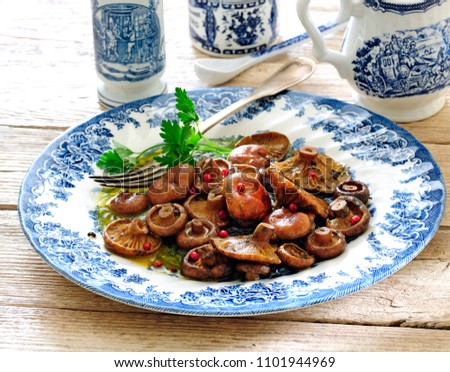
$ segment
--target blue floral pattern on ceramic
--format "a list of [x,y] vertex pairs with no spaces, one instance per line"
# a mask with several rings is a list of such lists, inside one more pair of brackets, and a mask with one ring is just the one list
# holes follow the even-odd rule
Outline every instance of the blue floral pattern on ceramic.
[[97,71],[106,78],[113,81],[122,81],[137,82],[151,77],[162,71],[165,66],[165,55],[161,31],[161,26],[156,12],[160,0],[149,0],[148,6],[128,3],[118,3],[110,4],[106,1],[94,0],[92,4],[93,8],[94,40]]
[[[232,116],[226,124],[212,129],[210,135],[243,135],[265,130],[278,130],[288,135],[294,147],[305,144],[318,147],[338,160],[349,165],[356,178],[367,182],[372,193],[372,200],[369,206],[372,216],[368,232],[348,244],[346,251],[336,259],[320,262],[308,270],[254,282],[199,282],[138,265],[129,260],[110,253],[104,247],[95,212],[97,185],[86,176],[96,172],[95,162],[109,147],[113,139],[133,147],[146,146],[158,140],[158,119],[176,113],[174,95],[165,95],[134,102],[104,113],[70,130],[50,144],[31,166],[21,186],[19,201],[19,214],[24,232],[40,256],[60,273],[81,286],[109,298],[132,305],[159,311],[182,314],[217,316],[235,316],[268,313],[295,309],[335,299],[365,288],[387,277],[411,261],[428,243],[434,235],[443,216],[445,205],[445,187],[440,169],[426,148],[410,134],[387,119],[355,106],[329,98],[289,91],[272,98],[253,103],[237,115]],[[203,119],[249,93],[250,88],[227,88],[201,89],[188,92]]]
[[389,1],[377,0],[364,0],[364,4],[369,7],[377,11],[387,12],[391,12],[399,14],[403,14],[416,13],[424,12],[433,7],[442,4],[448,0],[412,0],[408,3],[402,3]]
[[450,85],[450,76],[448,72],[450,68],[450,17],[448,19],[431,26],[407,31],[399,31],[394,34],[384,34],[380,37],[375,37],[364,42],[364,46],[358,49],[357,58],[353,61],[356,86],[368,95],[384,98],[393,98],[413,96],[432,93],[436,91],[441,90]]
[[189,0],[191,10],[190,33],[193,41],[199,45],[201,49],[214,53],[228,55],[252,53],[265,48],[273,42],[277,35],[277,0],[244,0],[240,1],[232,0]]

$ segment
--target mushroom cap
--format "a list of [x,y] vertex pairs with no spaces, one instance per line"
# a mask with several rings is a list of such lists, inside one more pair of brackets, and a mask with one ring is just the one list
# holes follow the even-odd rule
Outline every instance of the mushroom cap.
[[153,182],[149,187],[147,191],[147,196],[152,204],[163,204],[182,200],[188,196],[190,191],[190,187],[194,182],[195,168],[188,164],[180,164],[169,169],[164,175]]
[[260,275],[266,275],[270,274],[271,269],[269,265],[260,263],[252,262],[238,261],[235,265],[235,272],[241,272],[245,274],[245,281],[254,281],[260,279]]
[[312,266],[315,261],[315,257],[294,243],[290,242],[281,245],[276,252],[277,254],[285,265],[298,270],[306,268]]
[[[362,201],[355,197],[351,196],[340,196],[333,201],[330,205],[330,215],[326,222],[327,227],[340,231],[347,237],[354,237],[360,235],[367,229],[370,219],[370,213],[369,211]],[[357,221],[356,223],[353,216],[357,216]]]
[[206,244],[199,247],[194,248],[187,252],[182,261],[181,266],[181,273],[186,276],[191,278],[200,280],[217,279],[223,279],[231,276],[233,269],[232,263],[230,262],[228,258],[222,255],[210,244]]
[[226,205],[230,216],[244,226],[251,224],[257,221],[261,221],[272,209],[272,203],[269,194],[262,184],[256,178],[239,173],[232,173],[227,176],[225,180],[225,191]]
[[187,250],[209,243],[210,238],[218,236],[218,228],[215,224],[208,220],[204,219],[199,219],[195,218],[187,223],[182,231],[178,233],[176,239],[178,246],[186,250]]
[[162,241],[160,237],[150,233],[144,221],[136,218],[137,219],[121,219],[114,221],[107,225],[103,232],[103,238],[107,248],[121,255],[129,257],[136,257],[149,255],[155,252],[161,247]]
[[278,247],[275,243],[271,243],[270,239],[273,235],[274,227],[268,224],[262,223],[257,226],[257,227],[252,235],[230,236],[226,238],[212,238],[211,241],[212,245],[221,253],[226,256],[241,261],[248,261],[269,264],[279,264],[282,262],[275,252]]
[[148,205],[148,199],[146,195],[134,192],[122,191],[109,200],[109,205],[110,209],[115,213],[121,215],[133,215],[138,214],[142,212],[147,209]]
[[365,204],[367,204],[370,198],[370,192],[368,186],[362,182],[353,180],[348,180],[342,182],[337,185],[334,191],[334,195],[336,198],[340,196],[352,196],[357,198]]
[[[200,190],[207,194],[208,193],[217,188],[222,186],[222,184],[224,177],[224,170],[228,170],[231,165],[227,160],[219,158],[215,159],[211,158],[206,158],[201,160],[197,164],[197,168],[198,170],[195,175],[194,182],[196,189]],[[205,181],[207,175],[211,180]]]
[[293,156],[282,162],[275,163],[274,166],[278,170],[288,179],[296,185],[310,192],[332,194],[337,184],[352,178],[348,168],[337,162],[329,156],[318,152],[316,148],[309,146],[305,146],[294,152]]
[[244,137],[235,144],[235,147],[252,144],[259,145],[265,147],[269,154],[271,158],[277,160],[281,160],[285,157],[288,152],[290,148],[290,142],[287,136],[281,133],[273,131],[269,131],[267,132],[263,132]]
[[324,200],[306,191],[289,180],[279,171],[275,168],[269,168],[269,176],[270,184],[275,196],[277,207],[288,206],[293,203],[301,210],[306,212],[310,211],[324,218],[328,217],[328,203]]
[[346,244],[346,240],[344,235],[342,232],[326,227],[320,227],[310,234],[308,236],[305,241],[305,248],[307,252],[313,255],[318,258],[323,260],[333,258],[341,254],[345,250]]
[[270,164],[270,154],[264,146],[253,144],[249,144],[245,145],[242,145],[233,149],[228,156],[228,160],[233,164],[246,164],[254,166],[258,168],[267,168]]
[[187,213],[184,207],[176,203],[167,203],[163,204],[158,204],[153,206],[147,213],[146,220],[149,230],[155,234],[164,237],[174,235],[183,229],[188,219]]
[[225,198],[222,194],[216,194],[211,191],[206,198],[201,195],[192,195],[182,204],[191,218],[207,219],[219,227],[223,227],[229,224],[230,222],[229,218],[223,218],[223,215],[228,216],[228,213],[226,205]]
[[305,236],[311,232],[313,223],[308,215],[302,212],[292,212],[287,208],[283,207],[275,210],[264,219],[264,222],[268,223],[274,226],[275,230],[275,235],[282,240],[294,240]]

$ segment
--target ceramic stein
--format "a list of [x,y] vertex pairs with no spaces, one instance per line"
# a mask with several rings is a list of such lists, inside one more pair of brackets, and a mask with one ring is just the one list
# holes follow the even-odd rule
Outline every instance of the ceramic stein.
[[327,49],[323,38],[313,23],[308,9],[311,0],[298,0],[297,9],[300,20],[313,40],[313,53],[317,59],[334,65],[342,78],[347,79],[355,91],[354,98],[356,103],[398,122],[406,122],[424,119],[435,114],[445,105],[446,89],[450,82],[450,0],[341,0],[341,12],[349,21],[344,38],[341,52]]
[[124,103],[151,96],[160,94],[166,91],[166,84],[162,77],[165,67],[165,53],[163,15],[163,0],[92,0],[92,7],[94,42],[96,69],[99,78],[98,93],[100,102],[107,107],[114,107]]
[[189,0],[189,27],[192,45],[206,54],[218,57],[231,57],[256,52],[269,46],[277,39],[279,31],[277,10],[279,5],[279,0]]

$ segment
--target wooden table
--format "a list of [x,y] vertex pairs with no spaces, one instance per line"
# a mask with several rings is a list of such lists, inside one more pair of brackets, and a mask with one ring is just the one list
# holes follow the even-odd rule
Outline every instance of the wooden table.
[[[450,270],[449,266],[450,216],[447,212],[435,237],[416,259],[390,277],[364,290],[334,301],[290,312],[241,318],[196,318],[152,312],[118,303],[85,290],[59,275],[40,258],[22,232],[17,211],[17,203],[20,184],[29,166],[48,144],[67,129],[83,122],[102,111],[97,99],[93,49],[90,3],[70,0],[23,0],[19,2],[0,0],[0,168],[2,184],[0,191],[0,349],[35,351],[361,351],[450,351]],[[177,85],[189,89],[208,86],[196,77],[192,67],[194,59],[205,56],[191,47],[188,34],[187,1],[165,0],[165,21],[167,60],[166,77],[170,93]],[[445,109],[428,120],[400,125],[425,144],[440,165],[449,186],[450,172],[450,103],[447,98]],[[330,96],[352,103],[350,88],[330,65],[320,63],[313,78],[296,88],[307,92]],[[241,74],[226,85],[254,86],[286,61],[299,55],[311,56],[311,44],[307,42],[282,55],[256,66]],[[296,17],[295,0],[283,0],[280,11],[283,19],[281,26],[282,39],[286,39],[304,31]],[[320,19],[333,19],[339,1],[314,2]],[[327,39],[331,47],[338,48],[342,35],[340,31],[329,34]]]

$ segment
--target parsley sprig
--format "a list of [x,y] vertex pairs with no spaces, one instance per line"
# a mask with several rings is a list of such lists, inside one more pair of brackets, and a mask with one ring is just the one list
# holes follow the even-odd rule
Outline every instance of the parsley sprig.
[[166,119],[162,121],[160,136],[164,142],[152,146],[141,152],[135,152],[127,147],[113,140],[113,148],[102,155],[97,163],[98,167],[111,173],[129,172],[141,163],[144,159],[153,158],[162,165],[166,165],[172,167],[178,164],[190,164],[195,165],[196,157],[203,153],[208,153],[219,156],[227,156],[233,147],[231,144],[229,146],[221,146],[208,139],[201,134],[198,128],[199,118],[195,110],[195,106],[193,102],[188,96],[186,90],[178,87],[175,90],[177,116],[181,123],[177,120],[170,120]]

